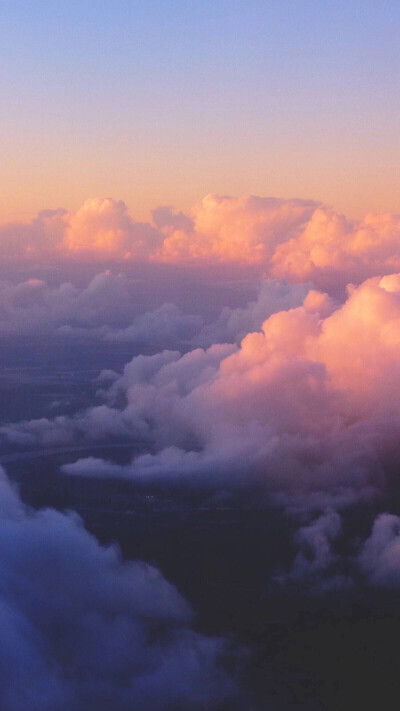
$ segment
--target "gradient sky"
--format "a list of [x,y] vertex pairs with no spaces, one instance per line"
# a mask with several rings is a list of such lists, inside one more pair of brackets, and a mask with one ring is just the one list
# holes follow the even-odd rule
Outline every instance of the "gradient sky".
[[1,86],[0,133],[2,145],[0,219],[28,219],[37,209],[63,207],[74,210],[89,196],[108,195],[125,200],[134,216],[143,220],[154,205],[167,203],[184,209],[208,193],[269,195],[318,199],[354,217],[369,211],[398,210],[400,142],[399,136],[400,108],[400,5],[397,0],[195,0],[56,0],[14,1],[0,3]]

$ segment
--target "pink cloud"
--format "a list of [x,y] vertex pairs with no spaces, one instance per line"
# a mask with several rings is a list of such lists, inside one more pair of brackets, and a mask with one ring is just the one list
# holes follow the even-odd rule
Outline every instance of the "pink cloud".
[[[264,482],[269,492],[283,493],[288,506],[292,497],[299,505],[308,498],[311,506],[325,497],[339,505],[370,496],[386,486],[385,461],[399,451],[400,403],[400,277],[393,276],[368,280],[350,293],[344,305],[335,307],[329,299],[312,291],[302,306],[273,314],[264,322],[261,330],[245,336],[240,345],[213,346],[206,350],[197,349],[185,354],[167,351],[151,357],[138,356],[126,366],[121,377],[115,378],[108,392],[108,404],[99,417],[107,431],[111,420],[114,428],[139,436],[152,443],[154,453],[139,457],[126,467],[111,466],[108,474],[124,476],[179,477],[210,482],[222,478],[232,483],[241,480]],[[84,434],[90,431],[93,414],[90,410],[71,423]],[[21,424],[1,431],[7,438],[32,432],[33,423]],[[66,467],[72,473],[85,473],[85,461]],[[114,406],[123,393],[127,405],[121,411]],[[51,431],[52,424],[35,425],[39,431]],[[108,467],[98,463],[97,470],[104,475]],[[67,424],[63,421],[58,428],[59,437]],[[96,472],[96,462],[91,461],[90,472]],[[97,436],[101,437],[101,427],[97,426]]]
[[400,268],[398,245],[400,233],[400,216],[395,214],[368,215],[361,221],[351,220],[312,201],[292,200],[246,196],[237,198],[208,195],[190,210],[188,216],[164,206],[153,211],[153,224],[136,222],[129,214],[125,203],[108,198],[88,199],[75,213],[69,214],[62,210],[41,212],[29,225],[16,223],[0,226],[0,252],[4,259],[37,259],[98,260],[103,262],[144,261],[192,265],[253,265],[259,273],[293,282],[312,281],[321,288],[334,293],[349,282],[360,283],[368,277],[392,273]]

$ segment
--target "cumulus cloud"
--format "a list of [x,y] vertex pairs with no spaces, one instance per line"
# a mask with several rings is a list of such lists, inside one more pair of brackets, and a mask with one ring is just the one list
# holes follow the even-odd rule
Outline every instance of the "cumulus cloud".
[[[195,303],[196,313],[189,313],[185,310],[185,299],[178,286],[170,288],[171,296],[180,303],[163,302],[163,293],[155,294],[157,282],[155,273],[140,281],[125,273],[106,270],[95,275],[83,284],[74,284],[69,281],[54,285],[38,278],[31,278],[15,283],[0,280],[0,336],[13,335],[52,335],[71,338],[88,338],[117,343],[130,343],[137,347],[149,347],[155,350],[170,348],[187,348],[191,346],[208,346],[214,343],[239,342],[248,331],[260,329],[264,320],[274,312],[300,305],[311,288],[310,284],[291,285],[282,280],[261,280],[256,300],[248,302],[246,306],[234,308],[225,305],[216,319],[210,321],[208,305],[204,305],[200,299]],[[243,301],[240,283],[234,295]],[[216,296],[221,288],[218,284],[213,288]],[[150,303],[156,305],[152,310],[145,307]],[[209,286],[204,284],[204,289],[210,290]]]
[[[293,308],[301,305],[309,291],[313,291],[310,284],[289,284],[285,281],[274,279],[264,279],[260,285],[256,300],[250,302],[244,307],[232,308],[225,306],[215,322],[205,325],[199,334],[194,340],[195,344],[204,347],[208,347],[214,343],[235,342],[240,342],[247,333],[261,329],[263,322],[273,313]],[[319,298],[327,298],[322,293]]]
[[65,224],[68,218],[68,214],[64,209],[58,210],[43,210],[29,223],[5,223],[0,226],[0,253],[3,259],[7,260],[24,259],[31,261],[40,260],[43,256],[52,257],[62,248],[65,230]]
[[18,284],[0,283],[0,334],[16,333],[51,333],[61,326],[94,328],[106,324],[125,325],[135,314],[136,305],[132,297],[132,288],[127,278],[107,271],[95,275],[84,288],[80,288],[67,281],[58,286],[52,286],[40,279],[32,278]]
[[332,551],[332,542],[340,535],[342,526],[340,517],[336,511],[327,511],[310,525],[300,528],[296,535],[296,543],[300,550],[296,557],[293,565],[292,574],[293,578],[303,578],[315,574],[319,575],[327,571],[335,563],[335,556]]
[[360,221],[351,221],[329,210],[317,208],[304,229],[296,236],[279,244],[272,258],[271,270],[274,275],[300,281],[311,280],[323,287],[332,288],[351,282],[358,283],[370,276],[389,273],[398,270],[400,264],[397,247],[400,233],[400,215],[390,213],[381,215],[370,214]]
[[96,328],[91,328],[67,325],[60,326],[57,330],[57,334],[64,337],[90,337],[114,343],[128,343],[140,347],[149,347],[153,349],[190,346],[193,338],[203,324],[201,315],[183,314],[179,307],[171,303],[165,303],[153,311],[147,311],[135,317],[131,324],[123,328],[116,328],[105,324]]
[[375,519],[370,537],[366,541],[358,558],[358,563],[361,569],[371,584],[380,587],[399,587],[400,583],[400,517],[387,513],[382,513]]
[[[15,285],[0,285],[0,332],[49,332],[65,336],[93,336],[102,340],[151,346],[159,355],[134,358],[106,391],[106,403],[70,418],[64,417],[3,425],[0,432],[3,441],[24,446],[100,441],[106,437],[143,440],[149,451],[124,468],[110,465],[108,472],[125,476],[186,476],[193,479],[225,477],[229,480],[265,481],[273,495],[314,496],[326,492],[343,502],[379,491],[386,485],[388,452],[398,452],[399,406],[400,276],[385,273],[396,261],[395,248],[399,225],[397,216],[367,217],[362,225],[309,202],[208,196],[186,216],[163,207],[153,213],[155,238],[141,239],[122,202],[89,200],[74,216],[61,212],[43,214],[35,228],[50,231],[53,223],[57,224],[57,250],[83,253],[88,249],[134,260],[137,253],[128,243],[136,234],[137,243],[152,245],[147,255],[150,260],[258,262],[266,273],[279,274],[280,279],[264,278],[257,299],[239,308],[226,307],[214,322],[206,322],[200,312],[191,313],[168,301],[149,311],[136,305],[128,277],[105,271],[94,277],[88,285],[79,288],[68,283],[52,287],[37,278]],[[344,301],[315,288],[315,284],[354,276]],[[69,465],[68,471],[107,471],[106,463]],[[284,276],[295,281],[306,278],[315,283],[289,285]],[[384,274],[355,284],[378,269]]]
[[283,588],[299,590],[314,595],[321,595],[343,593],[350,593],[355,586],[356,567],[350,556],[339,554],[335,547],[337,543],[343,536],[343,528],[341,516],[334,510],[326,510],[318,517],[306,525],[301,526],[295,534],[293,543],[297,552],[289,572],[281,572],[273,576],[273,582]]
[[143,310],[143,301],[134,280],[123,274],[116,274],[107,270],[96,275],[83,287],[76,286],[69,282],[62,283],[58,286],[51,286],[42,279],[32,278],[16,284],[0,281],[0,336],[11,335],[41,335],[52,334],[64,337],[91,338],[113,342],[130,343],[140,346],[149,346],[155,349],[188,345],[204,324],[201,314],[186,314],[175,304],[167,302],[150,311]]
[[70,253],[97,255],[124,259],[139,258],[145,257],[159,244],[160,238],[158,231],[148,224],[135,222],[129,215],[125,204],[121,201],[116,201],[109,198],[103,199],[96,198],[87,200],[84,204],[68,221],[63,242],[63,248]]
[[294,536],[293,544],[296,552],[291,569],[287,572],[281,571],[273,576],[274,583],[290,589],[297,585],[304,591],[314,594],[319,594],[356,591],[361,585],[376,589],[395,590],[400,587],[400,517],[386,512],[380,513],[373,518],[370,536],[365,539],[358,529],[356,516],[351,512],[352,523],[351,532],[344,530],[342,518],[336,510],[327,510],[306,525],[301,526]]
[[137,707],[150,711],[165,709],[218,709],[238,691],[221,666],[225,643],[220,639],[208,638],[191,630],[192,614],[187,603],[154,567],[139,562],[123,562],[116,546],[103,547],[86,531],[76,515],[59,513],[53,510],[33,511],[25,508],[0,470],[0,551],[2,564],[0,574],[0,617],[2,632],[0,643],[0,681],[3,707],[10,711],[52,711],[113,709],[127,711]]
[[165,237],[160,250],[155,256],[161,260],[190,262],[194,260],[217,261],[237,261],[245,263],[266,264],[273,253],[275,246],[283,240],[290,239],[299,227],[307,222],[317,205],[313,201],[291,200],[283,200],[272,198],[248,197],[237,198],[208,195],[191,210],[192,223],[188,225],[178,224],[172,219],[162,226]]
[[[149,477],[171,476],[199,480],[264,482],[268,490],[279,498],[283,491],[288,506],[291,498],[300,505],[304,498],[314,505],[319,496],[319,506],[325,497],[342,504],[373,495],[384,489],[390,476],[387,466],[399,448],[400,419],[398,389],[400,382],[400,278],[396,275],[368,281],[351,291],[345,304],[339,307],[317,293],[309,292],[302,306],[274,314],[265,321],[261,331],[248,334],[238,347],[230,344],[191,351],[182,356],[177,352],[167,352],[151,357],[135,357],[110,387],[108,407],[131,424],[132,431],[144,433],[154,452],[140,456],[125,467],[110,465],[109,475]],[[96,472],[96,463],[81,461],[64,469],[71,473]],[[126,405],[120,409],[112,405],[123,395]],[[108,467],[103,463],[97,469],[104,475]],[[23,426],[27,431],[32,426],[26,422]]]
[[95,198],[87,200],[74,214],[63,210],[43,210],[30,224],[20,223],[8,223],[0,227],[0,252],[4,258],[16,258],[34,260],[61,258],[65,257],[85,259],[139,259],[145,257],[158,246],[161,236],[157,229],[147,223],[138,223],[131,218],[124,203],[110,198]]
[[398,244],[400,232],[400,216],[396,214],[370,214],[360,221],[351,220],[313,201],[246,196],[237,198],[209,194],[190,210],[188,215],[163,206],[152,212],[153,223],[139,223],[130,216],[125,203],[108,198],[94,198],[87,200],[74,214],[61,210],[41,212],[30,224],[11,223],[0,226],[0,253],[3,259],[90,261],[96,260],[104,263],[157,262],[191,265],[254,265],[260,274],[293,282],[311,281],[321,288],[336,294],[349,282],[358,284],[370,276],[389,274],[399,269]]
[[[131,359],[122,372],[103,371],[98,380],[97,404],[75,414],[0,424],[0,444],[15,457],[21,449],[128,444],[136,451],[128,465],[89,456],[61,467],[68,476],[113,477],[221,488],[246,486],[299,518],[286,573],[279,570],[274,579],[280,585],[317,594],[354,592],[358,584],[386,590],[400,585],[400,517],[384,512],[375,517],[370,535],[346,529],[349,506],[367,501],[377,514],[397,475],[400,450],[400,311],[399,215],[369,215],[363,220],[351,220],[311,201],[208,196],[185,214],[165,206],[155,209],[151,223],[137,223],[120,200],[90,199],[77,212],[43,211],[31,223],[0,226],[0,254],[3,266],[0,288],[0,337],[41,334],[54,338],[97,339],[100,349],[124,343]],[[153,566],[122,562],[117,549],[101,547],[72,515],[26,509],[0,471],[0,621],[4,632],[0,646],[0,682],[4,706],[11,711],[112,709],[175,710],[233,708],[234,686],[220,665],[225,652],[224,642],[195,633],[189,606]],[[15,278],[7,274],[9,260],[18,265]],[[225,282],[218,293],[215,281]]]

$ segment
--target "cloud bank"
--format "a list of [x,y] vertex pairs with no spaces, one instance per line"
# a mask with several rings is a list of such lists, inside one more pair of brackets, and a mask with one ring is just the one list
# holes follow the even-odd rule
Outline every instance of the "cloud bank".
[[396,214],[370,214],[360,221],[352,220],[312,201],[253,197],[234,198],[209,195],[190,210],[188,216],[164,206],[154,210],[151,223],[138,223],[130,216],[124,203],[110,198],[95,198],[88,200],[73,214],[61,210],[41,212],[30,224],[11,223],[0,226],[0,253],[3,259],[21,259],[31,261],[72,260],[108,262],[159,262],[188,265],[253,265],[270,277],[297,282],[312,281],[321,288],[334,291],[350,282],[358,284],[369,277],[395,272],[399,269],[398,243],[400,234],[400,216]]
[[[319,291],[309,290],[301,306],[272,314],[263,323],[261,330],[248,333],[239,343],[214,344],[205,349],[196,348],[183,354],[178,350],[135,356],[121,374],[106,374],[103,391],[104,403],[68,418],[43,419],[4,425],[0,429],[3,442],[23,446],[51,446],[65,443],[102,441],[111,438],[141,441],[148,451],[124,467],[98,460],[83,460],[63,468],[68,473],[156,479],[165,477],[197,482],[263,483],[268,491],[276,497],[283,496],[287,504],[309,500],[310,505],[326,497],[344,503],[375,495],[386,488],[390,479],[390,462],[399,454],[400,316],[400,275],[370,279],[350,289],[347,300],[341,306]],[[258,301],[252,307],[237,312],[239,323],[258,313]]]
[[[350,293],[346,302],[339,308],[320,292],[309,291],[302,306],[273,314],[264,323],[260,332],[248,333],[238,347],[231,345],[212,346],[206,350],[196,349],[182,356],[177,352],[166,352],[150,358],[139,356],[126,366],[123,375],[114,382],[109,393],[110,402],[122,393],[127,401],[119,416],[124,421],[130,420],[130,430],[148,438],[157,453],[140,456],[126,470],[111,465],[108,472],[137,477],[149,476],[204,477],[209,481],[221,477],[265,481],[269,488],[294,492],[326,492],[339,498],[366,495],[385,485],[385,456],[398,451],[400,360],[400,276],[394,275],[367,281]],[[107,472],[106,464],[90,461],[67,466],[67,472]]]
[[[77,348],[78,356],[108,350],[89,372],[98,374],[80,410],[56,410],[64,415],[0,423],[0,448],[12,458],[59,448],[74,448],[128,444],[136,454],[108,460],[91,456],[72,461],[61,468],[64,476],[122,478],[159,490],[179,491],[196,501],[249,500],[277,513],[289,535],[265,570],[265,589],[297,604],[303,594],[351,600],[361,592],[381,600],[400,585],[400,520],[397,514],[400,441],[400,265],[398,255],[400,216],[372,214],[357,222],[310,201],[208,196],[186,214],[162,206],[156,209],[149,224],[135,222],[122,202],[89,199],[74,215],[61,210],[42,212],[31,224],[1,226],[0,338],[3,345],[43,337],[43,347]],[[196,633],[189,607],[174,588],[150,565],[121,562],[116,548],[102,548],[72,515],[25,509],[2,474],[0,505],[0,616],[6,633],[0,645],[0,680],[7,709],[131,709],[133,702],[145,711],[234,708],[235,687],[222,668],[227,644]]]
[[[117,344],[130,344],[138,349],[145,348],[157,351],[169,348],[187,349],[197,345],[208,347],[214,343],[237,342],[249,331],[260,328],[265,318],[276,311],[300,305],[310,289],[310,284],[291,285],[283,280],[265,279],[260,282],[256,299],[239,308],[223,307],[217,318],[212,320],[207,303],[203,304],[200,299],[192,305],[196,312],[190,313],[178,286],[174,287],[172,282],[169,290],[174,302],[165,302],[163,293],[157,295],[156,274],[151,274],[150,278],[139,280],[126,273],[105,270],[78,284],[66,280],[57,285],[39,278],[30,278],[23,281],[0,281],[0,337],[15,336],[53,336],[63,338],[102,341]],[[241,289],[239,283],[236,289],[239,298],[244,299],[246,295],[240,296]],[[222,286],[216,285],[213,291],[217,295]],[[210,289],[199,280],[199,288]]]
[[373,518],[369,536],[364,539],[357,530],[357,535],[350,534],[338,512],[332,509],[328,509],[315,519],[300,527],[296,533],[293,541],[296,552],[291,569],[285,573],[280,572],[272,578],[282,589],[296,588],[318,596],[327,594],[350,593],[361,586],[367,587],[377,590],[397,590],[400,586],[400,517],[387,512],[381,513]]
[[9,711],[68,711],[110,710],[129,711],[134,707],[150,711],[165,709],[219,709],[238,692],[220,664],[225,645],[224,640],[205,637],[191,630],[192,613],[187,603],[154,567],[139,562],[123,562],[117,547],[103,547],[86,531],[76,515],[59,513],[50,509],[37,512],[24,507],[1,469],[0,474],[0,552],[2,564],[0,574],[0,619],[2,631],[0,643],[0,683],[3,707]]

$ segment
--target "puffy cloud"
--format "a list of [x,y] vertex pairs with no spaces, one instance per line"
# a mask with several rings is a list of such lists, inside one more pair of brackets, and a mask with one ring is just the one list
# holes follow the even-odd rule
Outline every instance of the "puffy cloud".
[[341,520],[336,511],[327,511],[310,525],[300,528],[296,536],[296,542],[300,550],[294,562],[292,573],[293,578],[302,578],[315,574],[319,575],[327,571],[335,561],[335,556],[332,551],[332,542],[340,535],[342,526]]
[[[233,342],[240,342],[247,333],[261,329],[263,323],[269,316],[278,311],[287,310],[301,305],[304,299],[309,292],[313,291],[310,284],[299,284],[291,285],[282,280],[266,279],[261,282],[256,300],[248,303],[245,307],[231,308],[227,306],[223,308],[219,317],[215,322],[205,325],[198,337],[194,339],[194,343],[203,347],[209,346],[214,343]],[[320,294],[313,299],[329,299],[328,295]]]
[[374,588],[397,589],[400,585],[400,516],[388,513],[380,513],[372,520],[372,529],[369,537],[364,540],[364,534],[360,534],[356,515],[351,511],[351,532],[344,530],[343,521],[336,511],[328,510],[306,525],[299,528],[294,537],[294,545],[297,550],[290,572],[277,574],[273,578],[274,582],[281,586],[302,585],[305,591],[320,594],[340,591],[345,592],[356,591],[360,585]]
[[39,260],[45,255],[52,258],[62,247],[67,217],[67,211],[61,210],[43,210],[29,223],[6,223],[0,226],[0,253],[3,259],[18,260],[22,259],[33,260]]
[[400,584],[400,517],[392,514],[382,513],[375,519],[370,537],[366,541],[360,554],[358,560],[358,564],[371,584],[384,587],[398,587]]
[[144,258],[157,246],[160,239],[159,233],[148,224],[134,222],[129,215],[125,204],[121,201],[116,201],[109,198],[100,199],[96,198],[87,200],[81,208],[70,217],[64,237],[63,248],[68,252],[83,255],[87,254],[120,259]]
[[145,347],[154,349],[190,346],[193,338],[202,325],[203,321],[201,315],[183,314],[177,305],[170,303],[166,303],[155,310],[138,315],[131,324],[123,328],[111,327],[107,324],[96,328],[74,327],[69,325],[60,326],[57,330],[58,335],[70,337],[92,337],[111,342],[124,343],[129,343],[139,347]]
[[283,240],[289,239],[310,217],[316,206],[314,202],[298,200],[281,200],[273,198],[245,197],[237,198],[208,195],[191,210],[192,225],[187,225],[171,220],[162,228],[165,236],[161,249],[156,257],[169,261],[185,261],[202,260],[247,262],[266,265],[273,252],[275,246]]
[[79,288],[68,282],[54,287],[39,279],[30,279],[15,285],[4,282],[0,283],[0,333],[50,333],[63,325],[87,327],[96,327],[106,324],[123,325],[134,316],[136,306],[132,299],[129,281],[121,275],[117,275],[107,271],[96,275],[85,288]]
[[112,330],[105,334],[106,340],[131,343],[145,343],[160,347],[175,347],[183,344],[189,345],[194,335],[202,324],[202,319],[200,315],[183,314],[175,304],[165,303],[156,310],[138,315],[131,325],[123,329]]
[[160,207],[152,212],[153,223],[138,223],[130,216],[124,203],[110,198],[93,198],[88,200],[73,214],[62,210],[41,212],[30,224],[7,224],[0,227],[0,253],[4,259],[99,261],[105,263],[145,261],[197,265],[254,265],[259,274],[295,282],[313,281],[316,285],[336,295],[348,282],[359,283],[371,276],[388,274],[399,269],[398,244],[400,229],[400,216],[396,214],[370,214],[360,221],[352,220],[312,201],[269,198],[246,196],[237,198],[208,195],[185,215],[181,212],[174,213],[170,207]]
[[140,312],[144,300],[138,292],[136,282],[125,275],[105,271],[94,276],[85,287],[77,287],[67,281],[58,286],[51,286],[41,279],[29,279],[18,284],[0,283],[0,335],[25,334],[45,335],[51,333],[61,336],[92,338],[114,342],[123,342],[155,348],[161,348],[188,345],[203,323],[201,315],[184,314],[176,304],[166,303],[151,311]]
[[105,439],[118,441],[125,440],[131,441],[133,437],[138,436],[145,437],[146,429],[141,422],[135,420],[127,414],[117,409],[103,405],[89,409],[72,417],[61,415],[51,419],[43,418],[0,426],[0,435],[3,441],[15,447],[30,447],[39,446],[47,448],[65,445],[81,445],[85,443],[97,443]]
[[[130,343],[138,347],[144,346],[160,350],[164,348],[187,348],[191,345],[209,346],[215,343],[239,341],[248,332],[260,328],[264,320],[274,312],[300,305],[312,286],[306,284],[291,285],[281,280],[263,280],[259,286],[257,299],[237,308],[225,306],[216,320],[211,321],[208,306],[199,299],[195,305],[197,313],[185,313],[185,289],[171,286],[170,293],[181,305],[167,301],[162,303],[163,293],[155,294],[157,282],[155,273],[139,281],[123,271],[117,273],[107,270],[94,275],[87,283],[77,285],[68,281],[55,285],[38,278],[31,278],[15,283],[0,280],[0,335],[18,334],[55,335],[66,337],[91,338],[113,342]],[[213,287],[215,296],[220,297],[221,286],[217,285]],[[155,305],[153,309],[146,308],[146,304]],[[236,291],[240,294],[240,283]],[[203,288],[211,289],[205,284]],[[324,298],[321,293],[318,298]]]
[[93,198],[88,200],[74,213],[68,213],[64,210],[42,211],[30,224],[20,223],[9,223],[0,227],[0,252],[4,258],[18,258],[34,260],[69,258],[109,260],[144,259],[157,248],[162,237],[161,233],[149,223],[138,223],[131,218],[124,203],[110,198]]
[[335,544],[343,535],[343,527],[341,518],[335,510],[326,510],[323,514],[298,530],[294,537],[294,544],[297,551],[291,570],[287,573],[281,573],[273,577],[273,581],[281,587],[299,590],[299,586],[303,591],[313,595],[321,595],[343,593],[348,593],[355,587],[354,573],[357,574],[350,558],[335,551]]
[[[132,360],[120,378],[114,381],[109,391],[110,405],[120,392],[127,400],[120,414],[134,423],[134,432],[143,431],[156,452],[137,457],[128,468],[110,465],[109,473],[125,476],[185,476],[192,480],[263,481],[270,492],[284,492],[285,503],[309,501],[309,505],[323,505],[324,497],[341,505],[371,495],[387,484],[387,463],[399,449],[400,323],[400,280],[398,276],[369,280],[350,293],[346,303],[332,312],[332,302],[313,292],[307,296],[302,306],[272,315],[264,322],[261,332],[248,333],[239,346],[213,346],[205,351],[198,349],[181,356],[177,353],[166,353],[148,358],[141,356]],[[85,472],[85,461],[64,467],[66,472]],[[105,475],[106,467],[103,463],[98,471]],[[90,472],[95,473],[96,465],[91,461]]]
[[[126,467],[109,466],[110,475],[149,477],[176,476],[193,480],[262,481],[274,496],[283,496],[287,505],[302,505],[308,499],[311,506],[317,496],[321,507],[324,497],[341,504],[369,496],[387,486],[389,461],[399,449],[400,325],[400,275],[389,275],[367,280],[357,288],[351,287],[344,305],[315,290],[308,291],[302,305],[269,315],[259,331],[249,332],[240,343],[197,348],[182,355],[179,351],[165,351],[156,355],[135,357],[106,389],[106,403],[73,416],[3,425],[0,430],[3,442],[24,446],[52,446],[75,442],[81,444],[106,440],[142,441],[149,449]],[[262,287],[258,301],[223,316],[215,326],[232,334],[248,324],[258,326],[262,314],[274,303],[288,306],[306,293],[306,287],[292,287],[276,282],[268,282]],[[195,323],[169,307],[140,317],[131,327],[114,331],[114,337],[144,338],[144,334],[180,337]],[[94,461],[66,466],[68,472],[97,472]],[[35,282],[17,292],[21,304],[27,298],[24,289],[42,294],[43,286]],[[99,474],[106,474],[107,465],[97,463]],[[91,302],[86,292],[82,304],[87,300],[89,316]],[[108,284],[108,276],[95,277]],[[165,334],[160,326],[165,321]]]
[[320,208],[315,210],[305,229],[293,238],[283,241],[278,245],[271,262],[271,272],[277,276],[300,281],[311,280],[325,288],[334,289],[349,282],[359,283],[364,279],[370,276],[389,273],[397,270],[400,265],[397,248],[400,232],[400,216],[395,214],[369,215],[359,222],[350,221],[330,210]]
[[[176,395],[188,391],[216,371],[221,360],[236,347],[232,345],[212,346],[206,353],[200,349],[193,351],[182,357],[179,351],[167,351],[151,356],[139,355],[125,366],[123,375],[116,379],[111,372],[111,386],[106,395],[108,403],[91,408],[72,417],[60,416],[53,419],[44,418],[0,426],[0,435],[3,441],[14,446],[31,447],[38,445],[44,447],[99,442],[112,439],[130,441],[135,440],[150,442],[154,432],[144,413],[152,409],[163,388],[165,393],[163,409],[166,414]],[[159,436],[167,442],[173,434],[175,424],[171,419],[171,428],[167,422],[163,425],[160,418]],[[121,409],[111,405],[125,396],[129,390],[127,407]],[[185,435],[182,428],[176,428],[176,441],[182,444],[185,440]],[[132,406],[130,402],[132,396],[135,402]],[[140,398],[142,398],[142,406],[138,407]],[[160,392],[155,382],[160,384]],[[194,440],[190,434],[189,439]]]
[[0,682],[3,706],[9,711],[52,711],[113,709],[126,711],[139,706],[142,710],[218,708],[236,693],[235,688],[220,664],[224,649],[224,640],[205,637],[191,630],[192,614],[187,603],[154,567],[139,562],[123,562],[117,547],[103,547],[85,531],[77,516],[49,510],[35,512],[24,507],[0,470],[0,552],[2,564],[0,574],[0,617],[2,629],[0,644]]

